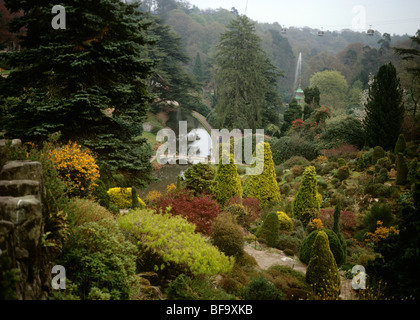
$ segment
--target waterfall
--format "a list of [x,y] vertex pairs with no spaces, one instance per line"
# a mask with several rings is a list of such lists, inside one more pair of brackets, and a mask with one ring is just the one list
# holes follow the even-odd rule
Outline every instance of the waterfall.
[[299,52],[297,64],[295,72],[295,77],[293,90],[296,90],[301,84],[301,63],[302,59],[301,52]]

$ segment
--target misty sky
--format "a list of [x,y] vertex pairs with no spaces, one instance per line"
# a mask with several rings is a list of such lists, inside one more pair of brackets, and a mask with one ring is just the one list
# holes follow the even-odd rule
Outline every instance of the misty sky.
[[187,1],[201,9],[211,8],[215,9],[219,8],[230,9],[234,6],[240,14],[244,14],[246,8],[246,15],[253,20],[270,23],[277,22],[287,27],[302,27],[306,26],[325,30],[339,30],[347,28],[356,31],[366,31],[372,24],[372,28],[382,33],[414,35],[420,27],[420,0],[287,0],[189,0]]

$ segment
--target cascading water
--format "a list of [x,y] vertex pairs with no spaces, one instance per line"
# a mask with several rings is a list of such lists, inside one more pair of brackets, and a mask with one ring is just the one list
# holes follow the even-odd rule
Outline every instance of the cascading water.
[[297,64],[295,72],[295,76],[294,85],[293,89],[296,90],[301,84],[301,67],[302,59],[301,52],[299,52]]

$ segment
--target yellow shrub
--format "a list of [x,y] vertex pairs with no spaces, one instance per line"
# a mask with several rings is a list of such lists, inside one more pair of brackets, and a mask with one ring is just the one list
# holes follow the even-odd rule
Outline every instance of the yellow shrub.
[[315,219],[312,219],[309,223],[310,228],[313,230],[323,229],[324,227],[322,222],[321,219],[317,218],[313,218]]
[[394,233],[398,235],[400,231],[392,226],[388,228],[383,226],[382,227],[383,222],[379,220],[377,222],[377,227],[374,233],[368,232],[367,232],[365,241],[370,242],[377,243],[385,239],[390,235]]
[[278,211],[277,213],[280,223],[280,230],[287,231],[292,231],[293,227],[293,224],[290,218],[289,217],[286,213],[282,211]]
[[[117,188],[112,188],[107,191],[107,192],[110,197],[110,202],[120,208],[130,208],[132,205],[132,203],[131,188],[123,188],[115,187]],[[138,197],[139,202],[142,207],[144,207],[147,205]]]
[[146,203],[150,205],[157,201],[162,195],[159,191],[153,190],[149,192],[148,193],[145,198]]
[[49,150],[48,157],[55,165],[62,181],[66,183],[69,193],[73,196],[90,196],[93,190],[96,185],[95,181],[100,177],[99,168],[94,157],[88,149],[82,150],[80,145],[75,142],[73,144],[70,140],[66,145],[60,147],[50,151]]
[[323,163],[328,162],[328,158],[325,156],[321,155],[317,157],[317,160],[321,163]]
[[172,183],[173,184],[167,185],[166,190],[167,188],[167,193],[170,193],[176,190],[176,185]]

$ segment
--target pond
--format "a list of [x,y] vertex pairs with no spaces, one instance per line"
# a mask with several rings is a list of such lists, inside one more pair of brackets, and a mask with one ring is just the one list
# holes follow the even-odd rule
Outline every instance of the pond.
[[[187,121],[187,125],[188,135],[190,139],[195,138],[195,141],[188,142],[188,149],[190,153],[192,152],[198,156],[207,158],[211,153],[212,142],[210,136],[198,120],[192,116],[186,115],[179,110],[179,111],[169,113],[169,119],[167,122],[167,126],[175,132],[178,139],[179,129],[179,121]],[[176,184],[178,174],[179,175],[183,176],[183,173],[194,163],[198,163],[200,160],[193,160],[187,164],[168,164],[162,165],[162,168],[153,172],[153,174],[159,181],[154,182],[144,189],[138,190],[139,196],[143,199],[150,191],[155,190],[165,194],[166,190],[166,186],[170,184]]]

